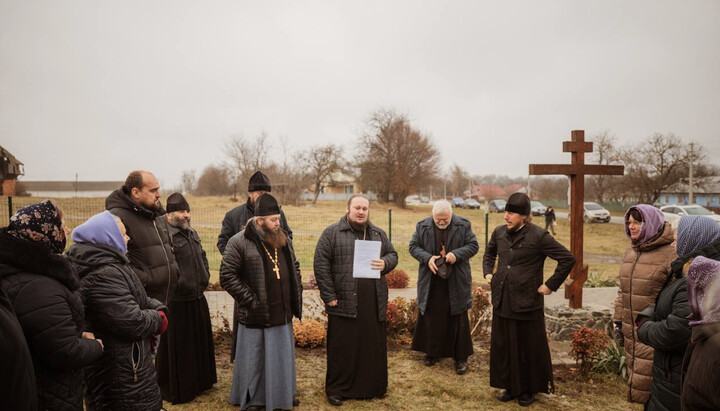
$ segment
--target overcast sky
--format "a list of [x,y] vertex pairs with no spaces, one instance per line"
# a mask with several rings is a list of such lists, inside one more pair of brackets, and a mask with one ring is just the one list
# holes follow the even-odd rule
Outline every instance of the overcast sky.
[[312,144],[341,143],[350,151],[357,149],[363,122],[378,107],[392,107],[409,115],[415,125],[431,135],[440,149],[445,169],[455,162],[473,174],[527,175],[529,163],[569,163],[570,155],[562,152],[562,141],[569,140],[571,129],[585,129],[586,139],[606,128],[616,135],[620,144],[639,143],[655,132],[671,133],[703,145],[714,163],[720,163],[719,119],[720,115],[720,2],[716,1],[254,1],[54,1],[0,0],[0,144],[25,163],[26,180],[73,180],[77,172],[81,180],[123,180],[131,169],[149,169],[168,187],[177,183],[182,169],[198,169],[223,160],[222,145],[232,135],[255,136],[264,130],[275,139],[275,154],[282,155],[277,137],[284,136],[295,150]]

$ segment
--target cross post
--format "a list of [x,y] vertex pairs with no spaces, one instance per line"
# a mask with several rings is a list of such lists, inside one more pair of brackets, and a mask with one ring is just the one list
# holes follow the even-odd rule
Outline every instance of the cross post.
[[539,164],[529,164],[529,175],[549,175],[562,174],[570,176],[570,203],[569,207],[570,223],[570,235],[571,239],[570,250],[577,260],[570,274],[570,280],[566,281],[565,298],[569,300],[569,308],[582,308],[582,291],[584,283],[588,276],[588,265],[584,264],[583,257],[583,251],[584,179],[585,175],[623,175],[625,166],[609,165],[586,165],[584,155],[593,151],[593,143],[584,141],[584,130],[572,130],[571,135],[571,141],[563,141],[563,152],[571,152],[571,164],[567,165]]

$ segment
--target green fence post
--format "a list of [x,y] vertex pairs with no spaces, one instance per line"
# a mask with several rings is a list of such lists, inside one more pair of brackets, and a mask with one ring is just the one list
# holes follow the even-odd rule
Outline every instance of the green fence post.
[[485,246],[487,247],[488,242],[489,222],[489,213],[485,213]]
[[12,197],[13,196],[8,196],[8,208],[9,212],[8,217],[9,218],[8,222],[9,224],[10,218],[11,218],[13,214]]
[[392,209],[388,209],[388,235],[390,243],[392,243]]

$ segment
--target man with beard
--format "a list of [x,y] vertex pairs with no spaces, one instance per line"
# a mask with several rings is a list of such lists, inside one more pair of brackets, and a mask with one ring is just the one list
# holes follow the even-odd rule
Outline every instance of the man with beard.
[[235,320],[237,324],[236,331],[235,357],[230,402],[244,410],[277,409],[291,409],[299,404],[296,394],[296,382],[294,340],[292,317],[301,318],[302,302],[302,288],[300,270],[290,238],[281,227],[281,214],[277,201],[268,193],[259,196],[255,204],[255,215],[248,223],[245,229],[232,237],[227,244],[220,270],[220,284],[236,300]]
[[154,298],[166,305],[174,292],[178,278],[178,267],[170,243],[166,220],[160,216],[165,213],[159,202],[161,195],[159,191],[159,183],[152,173],[145,171],[133,171],[128,176],[123,186],[119,189],[112,192],[105,200],[105,208],[122,220],[131,239],[127,246],[128,250],[128,257],[135,273],[143,285],[149,297]]
[[[271,186],[268,177],[259,170],[249,178],[248,189],[248,197],[247,202],[227,212],[222,223],[222,228],[218,238],[217,246],[222,255],[224,253],[228,240],[237,233],[244,229],[249,219],[255,215],[255,205],[257,198],[265,193],[271,192]],[[281,221],[281,228],[286,231],[290,238],[292,238],[292,231],[289,227],[285,216],[282,210],[280,210]]]
[[[388,297],[388,286],[384,275],[394,269],[398,261],[398,256],[383,230],[369,222],[369,200],[361,194],[355,194],[348,200],[345,217],[326,228],[319,239],[314,256],[314,270],[321,297],[325,303],[328,316],[326,392],[328,402],[333,405],[341,405],[346,398],[365,399],[384,396],[387,390],[387,352],[385,323]],[[355,244],[358,240],[382,242],[379,257],[370,261],[372,269],[379,271],[379,279],[353,277]]]
[[414,234],[409,244],[409,252],[419,263],[417,298],[419,314],[411,349],[426,353],[424,362],[426,366],[432,366],[441,358],[453,358],[455,362],[455,372],[461,375],[467,372],[467,359],[473,352],[469,321],[467,311],[472,305],[472,280],[469,260],[478,252],[479,247],[470,222],[466,219],[452,214],[452,205],[446,200],[439,200],[434,204],[431,217],[426,218],[418,223]]
[[208,261],[198,233],[190,226],[190,206],[181,193],[173,193],[167,198],[166,217],[180,275],[175,293],[170,297],[168,318],[169,322],[167,330],[159,345],[156,366],[158,373],[158,381],[164,400],[177,404],[192,401],[197,395],[210,388],[217,381],[216,374],[213,338],[209,310],[204,291],[208,284],[210,275]]
[[[534,402],[536,392],[554,392],[552,367],[544,320],[544,296],[557,290],[569,274],[575,262],[574,256],[545,230],[531,223],[531,205],[529,197],[522,193],[513,193],[506,203],[504,219],[507,224],[499,226],[494,230],[483,257],[483,267],[485,279],[491,286],[493,313],[491,339],[490,386],[503,389],[498,396],[499,401],[506,402],[517,398],[520,406],[528,406]],[[543,284],[543,268],[546,257],[556,260],[558,264],[553,275]],[[496,258],[498,263],[495,271]]]

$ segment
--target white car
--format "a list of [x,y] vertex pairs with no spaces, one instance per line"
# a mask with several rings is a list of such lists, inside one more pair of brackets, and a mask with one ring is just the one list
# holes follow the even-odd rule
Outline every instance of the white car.
[[546,207],[545,205],[538,201],[531,201],[531,214],[535,216],[539,216],[544,215],[546,211]]
[[602,206],[594,202],[584,202],[584,214],[583,218],[585,223],[600,222],[609,223],[611,216],[609,211]]
[[660,211],[662,211],[667,221],[671,223],[673,227],[677,227],[680,217],[684,215],[697,215],[709,217],[720,224],[720,216],[702,206],[694,204],[690,205],[680,205],[676,204],[674,205],[668,205],[660,207]]

